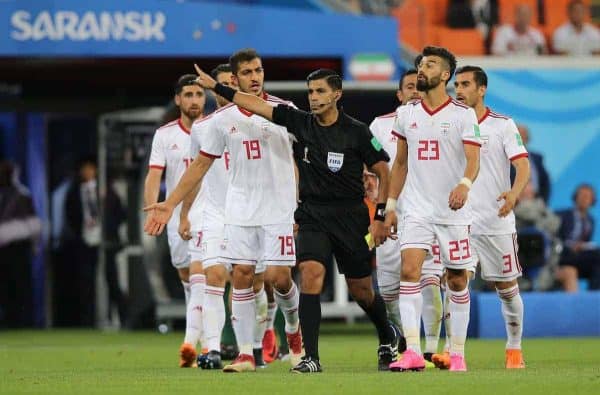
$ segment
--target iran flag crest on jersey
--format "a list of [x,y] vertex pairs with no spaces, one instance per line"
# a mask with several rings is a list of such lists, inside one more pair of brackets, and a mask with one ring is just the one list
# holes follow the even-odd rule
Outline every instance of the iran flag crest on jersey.
[[332,172],[336,172],[340,170],[343,164],[344,156],[344,154],[342,153],[328,152],[327,163],[328,167]]

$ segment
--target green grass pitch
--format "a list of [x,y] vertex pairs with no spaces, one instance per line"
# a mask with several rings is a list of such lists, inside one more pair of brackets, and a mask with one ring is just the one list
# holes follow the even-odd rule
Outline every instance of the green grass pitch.
[[406,373],[376,372],[376,338],[369,326],[359,324],[348,327],[337,325],[323,327],[320,341],[322,362],[324,370],[323,374],[299,375],[288,373],[289,363],[279,361],[255,373],[227,374],[217,371],[178,368],[178,348],[183,337],[182,333],[160,334],[156,332],[139,332],[105,333],[94,331],[24,331],[0,332],[0,394],[29,393],[83,394],[90,393],[119,394],[137,393],[208,394],[222,395],[235,394],[362,394],[454,394],[459,395],[482,394],[544,394],[600,394],[600,338],[524,339],[524,349],[527,368],[522,371],[508,371],[503,368],[504,341],[470,340],[467,344],[468,373],[450,373],[446,371],[430,370],[420,373]]

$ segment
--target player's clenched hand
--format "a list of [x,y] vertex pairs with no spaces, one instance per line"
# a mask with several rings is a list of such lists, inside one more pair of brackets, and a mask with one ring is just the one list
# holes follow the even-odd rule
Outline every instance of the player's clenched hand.
[[211,76],[202,71],[197,64],[194,64],[195,69],[198,75],[198,77],[196,80],[200,86],[201,85],[203,88],[210,89],[214,89],[216,82]]
[[397,227],[398,221],[396,213],[394,211],[390,211],[386,213],[386,217],[384,223],[384,227],[388,233],[387,232],[387,237],[392,238],[390,239],[396,240],[397,238]]
[[448,202],[449,206],[452,210],[457,210],[463,207],[466,202],[468,195],[469,189],[466,185],[462,184],[458,184],[451,192],[449,196]]
[[191,239],[192,238],[190,230],[191,229],[191,225],[189,220],[186,215],[186,217],[180,218],[180,220],[178,232],[180,236],[182,239],[187,241]]
[[504,217],[508,215],[513,209],[516,203],[517,199],[517,195],[511,191],[505,191],[497,198],[497,202],[503,200],[505,201],[502,207],[499,209],[498,214],[499,217]]
[[163,202],[151,204],[143,209],[143,210],[148,213],[144,227],[144,231],[149,235],[156,236],[161,234],[165,226],[168,222],[171,216],[174,208],[170,206]]
[[383,221],[376,220],[370,225],[369,230],[370,232],[376,247],[380,245],[386,240],[388,231],[386,231]]

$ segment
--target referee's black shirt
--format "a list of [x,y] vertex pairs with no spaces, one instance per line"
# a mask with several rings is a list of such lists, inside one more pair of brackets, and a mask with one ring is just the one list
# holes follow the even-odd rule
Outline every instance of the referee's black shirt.
[[347,115],[340,110],[338,118],[334,124],[327,126],[321,126],[312,114],[284,105],[279,105],[273,109],[273,119],[274,123],[285,126],[289,132],[295,136],[297,141],[294,145],[294,155],[300,175],[299,190],[301,202],[327,203],[346,202],[362,202],[365,193],[363,181],[363,163],[370,167],[380,161],[387,162],[391,159],[370,131],[367,125]]

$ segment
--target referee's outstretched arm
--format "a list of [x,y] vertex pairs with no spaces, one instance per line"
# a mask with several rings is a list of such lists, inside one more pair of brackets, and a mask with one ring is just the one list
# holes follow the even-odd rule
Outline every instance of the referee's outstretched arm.
[[197,81],[202,87],[213,90],[216,93],[239,106],[253,113],[261,116],[272,122],[273,120],[273,107],[260,97],[238,91],[223,85],[219,84],[209,75],[205,73],[195,64],[194,64],[198,77]]

